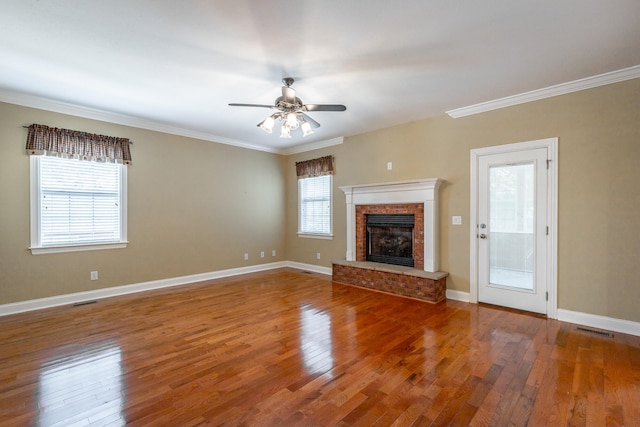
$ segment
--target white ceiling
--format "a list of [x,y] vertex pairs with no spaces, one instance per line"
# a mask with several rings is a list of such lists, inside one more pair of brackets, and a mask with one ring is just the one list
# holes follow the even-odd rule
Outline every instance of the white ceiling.
[[[447,111],[640,65],[640,0],[294,0],[2,0],[0,19],[0,101],[37,105],[117,122],[281,153],[301,144],[312,144],[443,114]],[[317,112],[308,114],[323,125],[312,135],[303,139],[298,131],[292,139],[281,139],[278,132],[267,134],[255,126],[270,113],[269,109],[230,107],[229,102],[271,104],[281,93],[282,77],[294,76],[297,95],[306,103],[347,105],[347,112]]]

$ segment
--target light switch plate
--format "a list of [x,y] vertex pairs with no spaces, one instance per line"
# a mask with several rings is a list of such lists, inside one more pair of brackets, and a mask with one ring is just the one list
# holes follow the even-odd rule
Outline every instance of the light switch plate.
[[452,216],[452,224],[455,225],[461,225],[462,223],[462,217],[460,216]]

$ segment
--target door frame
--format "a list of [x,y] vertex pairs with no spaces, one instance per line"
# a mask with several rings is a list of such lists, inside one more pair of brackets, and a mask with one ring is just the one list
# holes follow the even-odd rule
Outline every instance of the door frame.
[[547,311],[547,318],[557,319],[557,248],[558,198],[558,138],[548,138],[538,140],[474,149],[470,150],[470,219],[469,223],[470,239],[470,291],[469,302],[478,304],[478,288],[479,284],[478,273],[478,209],[478,179],[479,169],[478,165],[480,157],[485,155],[502,154],[539,148],[547,148],[548,169],[549,173],[547,178],[547,222],[549,229],[548,237],[546,241],[547,247],[547,284],[548,288]]

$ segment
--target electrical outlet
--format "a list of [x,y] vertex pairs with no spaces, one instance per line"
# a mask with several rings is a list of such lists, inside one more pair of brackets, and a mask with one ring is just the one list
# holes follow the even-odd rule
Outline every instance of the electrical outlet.
[[317,252],[316,255],[317,260],[320,260],[321,258],[320,252]]
[[272,256],[275,257],[276,255],[276,250],[274,250],[276,249],[272,250]]
[[388,162],[387,165],[387,170],[392,170],[393,166],[392,162]]
[[265,252],[263,251],[260,252],[260,257],[263,258],[264,258],[265,254]]
[[249,259],[249,255],[250,254],[246,253],[244,255],[244,260],[248,260]]
[[98,280],[98,271],[91,271],[90,274],[90,280],[95,281],[93,280]]

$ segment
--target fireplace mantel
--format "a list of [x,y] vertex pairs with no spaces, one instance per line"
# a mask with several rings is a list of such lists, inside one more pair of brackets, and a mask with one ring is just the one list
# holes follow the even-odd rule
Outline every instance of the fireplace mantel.
[[424,271],[431,272],[438,272],[438,225],[437,212],[438,190],[443,180],[435,178],[436,179],[427,179],[391,182],[387,183],[344,186],[338,187],[346,194],[347,220],[347,242],[346,261],[356,261],[356,206],[363,205],[398,204],[419,203],[424,205]]

